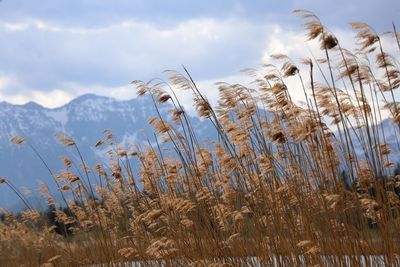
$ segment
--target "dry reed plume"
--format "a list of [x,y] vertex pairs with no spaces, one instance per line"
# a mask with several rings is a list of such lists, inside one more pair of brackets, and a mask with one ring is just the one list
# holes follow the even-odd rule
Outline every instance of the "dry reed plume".
[[[48,224],[41,213],[31,209],[29,204],[7,178],[0,178],[0,184],[11,186],[29,208],[17,217],[7,212],[0,224],[0,261],[3,266],[83,266],[140,261],[146,266],[287,266],[315,266],[400,265],[400,176],[394,174],[394,162],[390,161],[391,148],[379,123],[384,108],[389,111],[391,120],[400,127],[400,108],[395,91],[400,85],[400,74],[396,57],[385,52],[381,38],[392,38],[398,45],[400,36],[396,31],[379,35],[365,23],[353,23],[359,50],[353,52],[343,48],[333,33],[328,31],[313,13],[303,10],[295,10],[304,20],[308,39],[319,42],[323,58],[303,59],[298,66],[286,55],[272,55],[272,63],[259,70],[250,69],[244,70],[255,78],[251,88],[238,84],[218,83],[220,95],[218,105],[214,108],[200,91],[186,69],[181,73],[169,71],[169,83],[134,81],[138,94],[151,96],[158,115],[148,121],[155,129],[155,145],[127,150],[118,146],[111,132],[105,131],[105,139],[97,142],[95,146],[109,146],[112,164],[88,167],[81,156],[81,163],[64,158],[65,169],[57,174],[49,171],[63,197],[65,209],[55,208],[54,198],[44,185],[40,192],[54,210],[57,226]],[[188,117],[175,94],[176,90],[191,90],[198,115],[213,123],[219,140],[206,145],[198,139]],[[73,139],[63,134],[58,134],[60,142],[75,149],[80,157],[79,148]],[[290,90],[301,90],[306,104],[298,105],[291,99]],[[172,107],[168,118],[164,117],[158,107],[168,104]],[[140,163],[139,178],[131,167],[134,160]],[[287,79],[298,79],[297,88],[288,88]],[[71,170],[78,164],[83,171],[80,177]],[[17,144],[27,143],[21,136],[10,140]],[[62,235],[56,233],[56,228],[63,228]],[[362,155],[356,152],[356,146],[361,147]],[[314,80],[321,75],[322,81]]]

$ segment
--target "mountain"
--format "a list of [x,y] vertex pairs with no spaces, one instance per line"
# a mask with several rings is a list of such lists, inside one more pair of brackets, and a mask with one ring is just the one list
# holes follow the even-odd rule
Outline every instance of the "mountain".
[[[62,107],[51,109],[43,107],[33,101],[23,105],[15,105],[5,102],[0,102],[0,177],[5,177],[29,197],[32,204],[39,203],[36,190],[41,182],[48,184],[54,193],[56,188],[52,179],[46,168],[28,145],[16,145],[9,141],[13,135],[21,135],[38,151],[51,170],[56,173],[63,168],[61,157],[66,156],[73,159],[78,165],[80,161],[73,148],[61,145],[54,139],[54,134],[58,132],[64,132],[75,140],[87,164],[91,166],[98,162],[104,162],[107,148],[99,149],[95,147],[96,142],[104,138],[104,129],[109,129],[121,145],[136,144],[147,144],[147,137],[153,140],[153,129],[146,120],[157,115],[152,101],[148,96],[125,101],[118,100],[106,97],[89,94],[78,97]],[[389,120],[384,120],[382,126],[385,131],[385,139],[392,149],[391,159],[395,163],[400,162],[400,148],[397,142],[399,133],[396,125]],[[199,140],[216,140],[216,133],[210,122],[201,120],[196,117],[190,117]],[[0,184],[0,206],[14,210],[23,209],[23,204],[7,186]],[[170,106],[162,105],[160,111],[164,118]],[[359,143],[354,143],[360,157],[364,157]],[[352,140],[357,140],[353,135]]]
[[[390,148],[391,152],[389,155],[389,159],[392,163],[396,164],[400,164],[400,134],[398,126],[390,119],[384,119],[378,126],[379,136],[381,144],[386,143]],[[355,148],[358,157],[365,158],[365,154],[360,141],[360,137],[356,137],[356,135],[352,130],[351,135],[351,139]],[[364,141],[367,145],[367,137],[364,133]],[[371,136],[372,142],[374,142],[373,140],[374,136]],[[371,129],[371,134],[373,132]]]
[[[103,161],[104,152],[94,147],[98,140],[104,139],[104,129],[109,129],[114,135],[116,140],[124,144],[143,144],[147,142],[146,137],[153,138],[153,129],[147,122],[148,118],[156,116],[154,105],[149,97],[143,97],[125,101],[118,100],[106,97],[89,94],[78,97],[62,107],[51,109],[43,107],[33,101],[23,105],[13,105],[6,102],[0,102],[0,177],[5,177],[26,194],[37,196],[35,190],[40,182],[44,182],[52,187],[54,192],[54,182],[47,170],[38,157],[26,144],[16,145],[9,141],[13,135],[22,135],[40,154],[53,173],[62,170],[62,163],[61,156],[67,156],[79,162],[76,154],[72,148],[61,145],[54,139],[54,134],[58,132],[64,132],[75,140],[87,164],[94,166],[95,162]],[[20,201],[12,191],[6,185],[0,185],[0,207],[17,209],[22,207]],[[202,139],[212,139],[211,124],[193,117],[191,121]],[[161,107],[161,114],[167,116],[167,111],[170,107],[166,105]],[[34,203],[38,197],[31,197]]]

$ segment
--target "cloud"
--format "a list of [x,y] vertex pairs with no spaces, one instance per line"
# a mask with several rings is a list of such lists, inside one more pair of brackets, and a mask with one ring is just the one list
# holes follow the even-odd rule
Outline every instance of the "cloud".
[[306,9],[312,11],[319,16],[323,23],[330,28],[341,28],[348,27],[348,22],[361,21],[367,23],[375,27],[378,32],[386,31],[391,28],[391,22],[397,20],[400,14],[400,2],[396,0],[384,0],[380,1],[370,0],[356,0],[348,1],[344,0],[328,1],[302,0],[295,0],[292,1],[294,8]]
[[[60,25],[93,27],[110,25],[133,19],[161,27],[169,27],[191,19],[196,19],[208,17],[218,19],[240,18],[257,23],[272,21],[279,23],[298,23],[295,17],[290,14],[292,10],[298,8],[308,9],[319,15],[324,22],[330,26],[338,26],[342,27],[348,23],[348,19],[370,23],[383,30],[387,30],[392,20],[396,20],[400,16],[399,4],[398,0],[357,0],[349,1],[345,0],[327,1],[303,0],[292,0],[277,2],[254,0],[216,0],[211,3],[207,1],[195,1],[173,0],[166,1],[152,0],[116,0],[110,1],[88,0],[83,1],[79,0],[45,0],[37,1],[15,0],[2,0],[0,4],[0,21],[7,22],[14,22],[34,20],[43,20]],[[381,19],[387,17],[387,21]]]
[[[282,64],[271,59],[270,55],[280,53],[286,54],[299,68],[309,97],[311,96],[309,68],[301,64],[301,58],[326,59],[325,51],[320,49],[320,45],[318,40],[307,41],[303,32],[293,31],[289,31],[277,26],[268,40],[268,42],[263,52],[263,63],[275,63],[279,69]],[[331,31],[337,38],[342,48],[351,51],[359,57],[360,63],[366,60],[358,52],[357,40],[355,40],[355,32],[349,28],[345,29],[341,28],[332,28]],[[293,100],[298,104],[305,106],[306,101],[300,80],[297,76],[285,78],[284,79]],[[332,86],[332,82],[327,64],[322,64],[314,67],[314,81],[320,84]],[[394,55],[398,54],[398,48],[396,42],[391,38],[387,36],[380,36],[385,52]],[[339,51],[329,51],[334,79],[338,78],[339,72],[337,64],[342,60]],[[375,77],[384,79],[384,73],[381,69],[374,68],[376,57],[368,55],[368,59],[371,64]],[[335,87],[344,91],[348,90],[352,92],[350,82],[346,79],[342,80],[335,80]],[[390,115],[388,110],[383,108],[384,104],[384,100],[381,94],[377,94],[383,119]],[[371,100],[369,88],[364,88],[366,91],[367,99]],[[398,90],[394,93],[397,100],[400,96],[400,91]],[[391,101],[389,93],[386,93],[386,98]],[[357,83],[355,89],[360,90]],[[372,108],[372,102],[369,102]]]
[[181,64],[186,65],[198,80],[204,80],[226,76],[238,71],[241,67],[258,64],[264,42],[262,40],[268,31],[269,25],[254,25],[238,20],[217,21],[213,19],[206,18],[202,19],[190,20],[169,29],[159,29],[149,24],[132,21],[126,21],[118,24],[95,28],[75,27],[65,27],[58,25],[53,25],[43,21],[19,24],[0,24],[0,33],[4,38],[4,42],[0,43],[0,71],[5,77],[15,77],[18,81],[0,89],[4,97],[21,94],[27,94],[31,91],[47,92],[62,89],[74,93],[74,88],[66,88],[68,84],[78,85],[82,87],[94,88],[98,85],[111,88],[124,86],[134,79],[150,79],[158,75],[165,69],[181,69]]
[[[301,21],[290,13],[295,8],[302,7],[310,9],[318,14],[339,37],[343,35],[344,47],[352,46],[352,32],[341,27],[350,19],[361,20],[368,18],[366,22],[382,24],[381,14],[385,13],[389,20],[399,11],[397,2],[388,0],[383,4],[379,2],[357,0],[355,5],[342,0],[324,4],[309,0],[295,0],[273,5],[267,1],[235,1],[221,0],[213,3],[173,1],[116,0],[111,2],[90,0],[84,1],[58,1],[44,0],[37,3],[19,0],[9,1],[5,0],[0,3],[0,33],[3,37],[0,43],[0,98],[14,103],[20,103],[32,100],[50,107],[60,105],[83,93],[95,93],[124,99],[134,97],[134,91],[129,82],[135,79],[148,80],[155,77],[165,77],[161,72],[166,69],[180,69],[183,63],[214,102],[218,90],[212,83],[223,80],[247,82],[238,70],[247,67],[258,67],[270,60],[269,55],[275,53],[285,53],[296,60],[301,57],[311,56],[308,50],[317,51],[315,42],[305,44],[303,31],[300,27]],[[184,96],[187,108],[193,109],[188,96]],[[295,98],[302,99],[301,90],[294,90]],[[353,9],[359,4],[364,13]]]
[[149,24],[169,27],[191,19],[197,19],[206,17],[210,17],[224,19],[235,17],[244,17],[250,20],[264,18],[272,13],[285,9],[290,9],[290,3],[281,3],[278,5],[272,5],[266,1],[217,0],[212,3],[205,1],[193,1],[171,0],[167,1],[151,0],[119,0],[109,1],[87,0],[83,1],[77,0],[60,0],[56,2],[52,0],[31,1],[17,0],[5,0],[0,3],[0,21],[14,22],[20,20],[36,19],[49,21],[53,23],[64,25],[81,25],[90,27],[103,26],[117,23],[134,18]]

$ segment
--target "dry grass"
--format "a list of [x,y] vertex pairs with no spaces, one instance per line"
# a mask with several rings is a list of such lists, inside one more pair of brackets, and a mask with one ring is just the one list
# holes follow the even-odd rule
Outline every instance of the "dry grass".
[[[254,77],[253,89],[237,84],[219,83],[220,96],[217,108],[213,108],[199,90],[187,71],[183,73],[171,72],[169,84],[135,81],[139,95],[151,95],[156,108],[167,103],[173,106],[169,119],[159,116],[148,120],[155,128],[157,145],[127,151],[118,147],[110,131],[96,146],[110,145],[113,162],[106,168],[100,165],[90,169],[82,160],[78,163],[65,159],[65,169],[58,174],[51,173],[70,211],[55,210],[57,221],[71,232],[66,236],[55,233],[55,226],[44,223],[39,212],[29,209],[18,218],[8,213],[0,224],[0,262],[5,266],[71,266],[153,260],[144,264],[150,266],[164,265],[201,266],[271,265],[280,257],[283,266],[313,265],[318,267],[329,263],[333,266],[360,265],[364,258],[366,265],[377,265],[367,255],[382,255],[386,266],[399,264],[400,246],[400,177],[393,174],[393,163],[389,161],[390,150],[383,130],[378,123],[383,108],[389,109],[393,122],[400,126],[400,109],[393,92],[400,84],[400,75],[396,58],[385,52],[379,35],[368,25],[361,23],[351,24],[357,31],[358,52],[353,53],[341,47],[338,39],[321,24],[318,18],[308,11],[298,10],[297,14],[304,18],[308,37],[319,42],[324,58],[303,60],[299,67],[284,55],[274,55],[273,60],[283,66],[266,65],[260,70],[245,70]],[[218,134],[218,141],[208,144],[201,143],[175,95],[174,90],[191,90],[198,115],[212,122]],[[302,90],[305,97],[305,106],[299,106],[292,101],[289,90]],[[57,135],[63,145],[79,148],[73,140],[65,135]],[[74,164],[81,164],[84,176],[79,177],[71,171]],[[139,177],[135,177],[130,161],[140,162]],[[41,193],[52,206],[54,197],[43,187]],[[288,88],[285,82],[289,79],[298,79],[297,88]],[[12,141],[20,145],[26,140],[16,136]],[[360,144],[363,156],[356,154],[355,145]],[[314,79],[323,73],[326,78],[319,82]],[[75,201],[66,201],[64,195],[71,195]],[[390,34],[398,41],[396,31]],[[138,179],[143,185],[143,189],[138,188]],[[302,75],[308,73],[307,84]],[[0,183],[7,184],[7,179],[1,179]],[[340,90],[339,83],[346,87]]]

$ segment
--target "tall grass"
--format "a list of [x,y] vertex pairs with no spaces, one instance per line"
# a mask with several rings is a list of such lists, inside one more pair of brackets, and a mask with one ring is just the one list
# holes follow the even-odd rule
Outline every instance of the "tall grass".
[[[65,200],[68,212],[54,208],[54,198],[45,187],[40,191],[53,208],[58,222],[57,226],[47,224],[39,212],[29,208],[18,218],[8,212],[0,226],[0,262],[6,266],[73,266],[141,261],[146,266],[170,265],[175,266],[270,266],[329,265],[333,266],[362,265],[399,265],[400,245],[400,176],[394,174],[394,165],[389,159],[391,149],[384,131],[380,124],[383,109],[387,109],[393,122],[400,126],[400,108],[394,92],[400,85],[400,74],[396,58],[385,52],[380,36],[368,24],[352,23],[357,32],[358,51],[354,53],[342,47],[335,35],[327,30],[315,15],[305,10],[296,10],[305,21],[308,39],[319,42],[323,58],[303,59],[298,67],[287,55],[272,55],[275,65],[269,64],[259,70],[245,69],[254,79],[251,88],[238,84],[218,83],[220,95],[217,107],[213,107],[198,87],[186,69],[181,73],[169,71],[169,82],[152,81],[148,82],[134,81],[139,96],[150,95],[158,114],[149,120],[156,132],[152,145],[127,151],[120,147],[110,131],[95,146],[110,146],[111,163],[90,168],[80,156],[81,163],[64,158],[65,168],[58,175],[50,172],[63,196],[68,194],[74,201]],[[189,90],[193,95],[193,102],[199,116],[213,124],[219,139],[206,143],[199,140],[187,114],[175,94],[176,90]],[[304,95],[305,105],[296,105],[290,94],[290,90],[301,90]],[[80,157],[79,147],[67,135],[57,135],[64,145],[74,147]],[[167,118],[159,109],[167,103],[172,107]],[[288,88],[287,79],[299,79],[295,88]],[[140,162],[139,177],[132,168],[132,161]],[[85,175],[78,175],[72,171],[74,165],[79,165]],[[391,35],[398,44],[399,36],[394,27]],[[62,235],[55,233],[58,227],[69,230]],[[14,143],[23,144],[23,137],[14,137]]]

